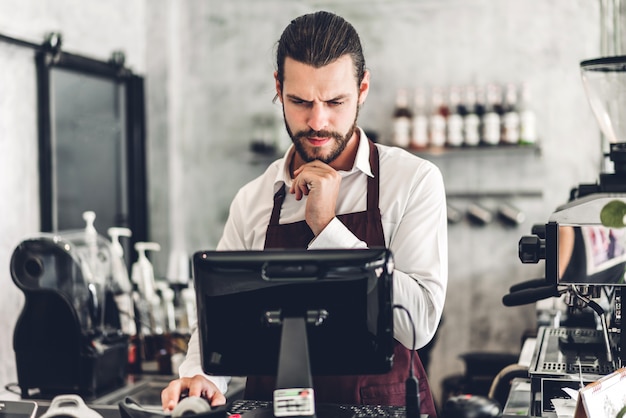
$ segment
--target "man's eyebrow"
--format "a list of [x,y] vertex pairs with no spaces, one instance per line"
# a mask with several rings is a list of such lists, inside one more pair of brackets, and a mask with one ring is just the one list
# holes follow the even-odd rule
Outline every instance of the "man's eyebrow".
[[[292,100],[301,101],[307,103],[312,103],[312,101],[310,100],[306,100],[294,94],[286,94],[287,98],[291,99]],[[350,96],[347,94],[341,94],[333,98],[326,100],[323,101],[325,102],[329,102],[340,101],[345,99]]]
[[292,100],[300,101],[305,102],[310,102],[308,101],[303,99],[296,95],[292,94],[286,94],[287,98],[291,99]]

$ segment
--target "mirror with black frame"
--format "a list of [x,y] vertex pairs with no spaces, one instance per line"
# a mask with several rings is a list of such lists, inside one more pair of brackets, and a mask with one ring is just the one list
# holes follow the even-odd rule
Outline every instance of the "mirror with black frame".
[[100,234],[106,236],[109,227],[128,227],[132,232],[131,240],[122,242],[128,262],[134,257],[134,242],[147,240],[147,214],[144,95],[143,79],[124,67],[124,54],[116,53],[108,63],[60,51],[60,38],[49,37],[43,47],[36,55],[38,90],[39,154],[40,174],[41,232],[53,232],[84,228],[83,211],[96,212],[95,226]]

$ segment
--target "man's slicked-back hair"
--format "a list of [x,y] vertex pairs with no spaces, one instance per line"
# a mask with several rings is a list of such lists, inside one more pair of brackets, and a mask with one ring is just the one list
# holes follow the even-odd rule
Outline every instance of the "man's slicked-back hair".
[[301,63],[319,68],[329,64],[347,54],[351,56],[354,66],[355,80],[359,86],[364,76],[365,70],[365,61],[359,36],[353,26],[343,18],[332,13],[324,11],[303,15],[293,20],[284,30],[278,42],[277,49],[277,78],[282,86],[284,79],[284,67],[285,59],[289,57]]

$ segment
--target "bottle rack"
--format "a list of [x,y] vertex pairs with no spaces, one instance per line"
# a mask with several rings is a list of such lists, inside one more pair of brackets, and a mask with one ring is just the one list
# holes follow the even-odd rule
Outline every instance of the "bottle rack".
[[409,99],[410,94],[406,88],[399,88],[396,93],[395,106],[392,116],[392,132],[391,143],[399,147],[419,149],[431,147],[456,147],[464,149],[475,148],[484,149],[481,145],[494,146],[535,144],[537,140],[534,111],[530,102],[530,90],[528,84],[504,83],[506,84],[489,83],[485,85],[471,84],[463,86],[452,85],[445,87],[434,86],[429,89],[419,85],[414,91],[412,106]]
[[520,157],[533,155],[537,156],[541,156],[541,149],[538,143],[533,144],[487,145],[482,145],[469,147],[465,146],[453,147],[431,147],[423,149],[416,149],[408,148],[408,151],[425,159],[438,158],[455,158],[466,157],[475,155],[496,156],[503,154],[519,155]]

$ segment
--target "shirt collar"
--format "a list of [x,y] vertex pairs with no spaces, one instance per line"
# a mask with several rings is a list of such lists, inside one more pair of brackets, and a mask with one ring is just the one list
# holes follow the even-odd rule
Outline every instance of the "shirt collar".
[[370,152],[369,141],[364,131],[360,128],[358,128],[360,132],[360,140],[358,149],[353,170],[357,169],[361,171],[370,177],[373,177],[372,169],[370,163]]
[[[373,175],[369,160],[370,149],[369,148],[369,141],[364,131],[360,127],[356,127],[359,131],[359,144],[353,168],[349,171],[340,171],[340,173],[348,174],[357,170],[362,172],[370,177],[373,177]],[[288,187],[290,187],[292,181],[289,170],[289,165],[295,151],[293,144],[292,144],[285,153],[282,159],[278,162],[279,166],[276,175],[274,186],[274,192],[277,192],[280,187],[284,184]]]

